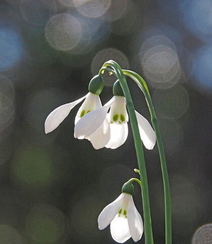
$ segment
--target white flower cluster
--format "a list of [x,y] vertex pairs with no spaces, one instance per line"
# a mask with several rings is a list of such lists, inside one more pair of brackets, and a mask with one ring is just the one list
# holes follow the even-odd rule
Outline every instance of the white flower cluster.
[[[126,141],[128,134],[128,116],[126,108],[126,99],[122,96],[115,96],[108,102],[103,106],[102,105],[100,100],[99,95],[89,92],[88,94],[77,100],[73,102],[65,104],[57,108],[50,113],[46,119],[45,124],[45,133],[48,133],[56,129],[60,124],[68,115],[73,108],[84,99],[85,100],[79,109],[75,118],[75,127],[74,136],[79,139],[86,139],[90,141],[95,149],[99,149],[104,147],[108,148],[115,149],[119,147]],[[135,111],[138,123],[140,135],[144,145],[147,149],[152,150],[156,142],[156,137],[155,133],[150,124],[142,115]]]

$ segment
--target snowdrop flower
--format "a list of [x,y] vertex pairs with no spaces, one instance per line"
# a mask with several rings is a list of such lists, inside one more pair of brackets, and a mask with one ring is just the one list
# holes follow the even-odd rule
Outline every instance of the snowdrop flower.
[[98,218],[98,228],[101,230],[105,229],[110,223],[110,229],[111,235],[114,240],[119,243],[123,243],[129,239],[131,237],[136,242],[141,239],[143,232],[143,222],[141,217],[134,204],[134,202],[131,194],[126,192],[125,193],[122,189],[122,192],[120,196],[114,201],[105,207],[100,214]]
[[[102,107],[101,101],[99,97],[99,95],[102,91],[103,87],[103,81],[101,77],[100,76],[96,76],[90,81],[88,89],[90,91],[84,96],[70,103],[65,104],[60,106],[51,112],[46,119],[44,125],[46,134],[51,132],[57,128],[69,114],[72,109],[78,104],[84,100],[83,104],[82,104],[77,113],[75,119],[75,125],[77,124],[84,115],[98,108]],[[102,124],[94,133],[90,133],[86,138],[87,139],[91,142],[95,149],[99,149],[99,147],[102,147],[102,142],[104,146],[105,144],[109,140],[110,132],[108,129],[109,127],[107,124],[103,123]],[[78,139],[83,139],[84,137],[79,136]],[[99,137],[103,138],[103,140],[99,140]],[[103,134],[104,136],[101,135]]]
[[[118,81],[114,85],[114,97],[107,103],[102,107],[91,112],[91,113],[87,114],[76,124],[75,129],[74,136],[78,138],[85,138],[89,136],[97,130],[99,130],[101,141],[105,140],[104,141],[106,143],[101,143],[102,147],[114,149],[120,147],[126,140],[128,136],[128,116],[126,108],[126,100],[122,92]],[[135,111],[138,123],[140,135],[144,145],[147,149],[152,150],[156,142],[156,137],[155,133],[150,124],[142,115]],[[103,139],[104,135],[99,128],[99,127],[103,128],[103,123],[107,130],[109,126],[110,134],[109,141]],[[106,121],[109,124],[106,127]]]

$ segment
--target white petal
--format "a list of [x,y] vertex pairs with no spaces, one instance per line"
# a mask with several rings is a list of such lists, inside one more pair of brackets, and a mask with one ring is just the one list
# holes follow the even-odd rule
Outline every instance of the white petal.
[[107,145],[105,146],[108,148],[115,149],[119,147],[126,141],[128,134],[128,124],[126,123],[119,124],[113,123],[111,124],[110,125],[110,139]]
[[128,209],[128,221],[130,232],[131,235],[133,240],[136,242],[141,239],[143,232],[143,222],[141,216],[137,210],[134,204],[133,199],[131,197]]
[[[128,119],[128,114],[126,108],[126,101],[125,97],[119,96],[114,96],[115,99],[114,100],[113,104],[111,106],[109,120],[112,121],[113,121],[113,116],[116,115],[122,115],[122,118],[124,117],[126,119],[123,121],[127,122],[128,122],[129,118]],[[116,122],[123,122],[120,117],[118,117]]]
[[81,118],[81,114],[84,109],[84,111],[85,115],[89,110],[89,112],[101,107],[102,107],[101,101],[99,96],[95,94],[89,92],[87,95],[86,99],[85,100],[81,106],[80,107],[76,115],[75,120],[75,125]]
[[97,130],[92,134],[88,137],[85,139],[88,139],[92,144],[95,149],[100,149],[104,147],[108,142],[110,138],[110,128],[109,124],[107,120],[105,120]]
[[60,124],[68,115],[73,107],[75,106],[83,100],[88,94],[85,96],[84,96],[77,100],[73,102],[62,105],[57,108],[51,112],[48,116],[45,121],[44,128],[45,126],[45,133],[48,133],[56,129]]
[[94,110],[93,111],[88,113],[81,118],[77,123],[75,126],[74,137],[77,138],[84,138],[89,136],[94,133],[94,131],[98,129],[105,119],[109,107],[101,107],[101,108]]
[[140,114],[136,111],[135,111],[138,123],[140,135],[142,140],[145,147],[150,150],[153,149],[156,142],[156,136],[155,132],[146,118],[145,118]]
[[98,228],[101,230],[106,228],[111,222],[114,218],[118,212],[122,202],[122,200],[124,196],[123,194],[120,194],[118,198],[114,201],[105,207],[100,214],[98,218]]
[[119,243],[123,243],[128,240],[131,236],[130,232],[127,218],[124,218],[126,217],[116,215],[116,216],[111,223],[110,226],[111,235],[114,240]]

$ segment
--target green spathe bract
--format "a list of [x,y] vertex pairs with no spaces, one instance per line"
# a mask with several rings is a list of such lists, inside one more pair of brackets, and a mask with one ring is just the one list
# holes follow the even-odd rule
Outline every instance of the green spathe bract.
[[134,185],[130,182],[126,182],[122,187],[122,193],[126,193],[132,195],[133,195],[134,189]]
[[88,88],[89,92],[94,93],[92,94],[100,95],[103,89],[104,85],[103,79],[102,79],[101,75],[97,75],[93,77],[89,83]]
[[120,84],[118,80],[114,83],[113,88],[113,95],[116,96],[124,96],[123,91]]

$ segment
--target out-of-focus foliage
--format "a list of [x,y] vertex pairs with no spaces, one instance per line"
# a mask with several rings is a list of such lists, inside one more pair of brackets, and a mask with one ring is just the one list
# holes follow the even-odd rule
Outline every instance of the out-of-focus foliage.
[[[1,0],[0,4],[0,228],[0,243],[9,244],[41,243],[45,244],[92,243],[113,243],[108,230],[100,232],[97,227],[97,216],[105,205],[113,200],[120,192],[122,184],[130,178],[136,176],[133,169],[137,167],[132,134],[123,146],[116,150],[102,149],[96,152],[88,141],[73,139],[74,118],[77,108],[73,110],[60,127],[52,133],[45,135],[43,126],[45,118],[53,109],[62,104],[73,101],[87,93],[88,82],[94,76],[105,61],[112,59],[118,62],[122,68],[134,70],[144,77],[150,89],[162,132],[169,170],[172,196],[174,242],[180,243],[205,244],[211,243],[212,199],[211,155],[212,141],[212,48],[211,44],[212,32],[212,21],[211,17],[212,5],[210,0],[160,0],[156,1],[126,0]],[[163,243],[164,239],[163,190],[157,148],[152,151],[145,150],[149,182],[155,243]],[[148,111],[142,94],[129,79],[130,86],[136,109],[149,119]],[[105,74],[105,87],[101,96],[104,104],[112,95],[112,85],[116,78]],[[134,198],[137,207],[142,214],[139,189],[136,185]]]

